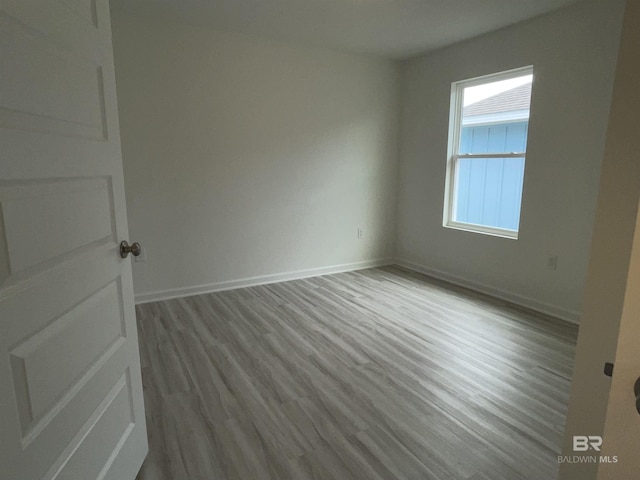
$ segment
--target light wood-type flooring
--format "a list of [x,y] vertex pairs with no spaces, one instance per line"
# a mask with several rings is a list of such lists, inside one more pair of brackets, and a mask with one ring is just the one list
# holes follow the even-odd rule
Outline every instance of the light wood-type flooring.
[[150,451],[139,480],[430,480],[555,480],[567,404],[578,327],[522,309],[392,266],[146,304],[137,307]]

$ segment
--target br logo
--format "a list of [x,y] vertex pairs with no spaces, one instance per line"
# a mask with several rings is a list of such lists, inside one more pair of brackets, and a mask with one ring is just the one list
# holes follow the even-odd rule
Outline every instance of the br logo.
[[603,441],[601,436],[573,436],[573,452],[583,452],[591,450],[600,452]]

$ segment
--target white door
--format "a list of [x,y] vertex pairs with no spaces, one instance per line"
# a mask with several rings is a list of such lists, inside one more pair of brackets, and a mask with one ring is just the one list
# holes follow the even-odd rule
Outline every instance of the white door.
[[[602,451],[600,455],[609,461],[599,463],[597,480],[637,480],[640,476],[640,398],[640,389],[634,387],[640,376],[640,205],[635,204],[628,207],[637,207],[635,231],[630,249],[630,255],[613,373],[604,428]],[[640,165],[640,141],[637,115],[640,108],[640,57],[638,49],[640,45],[640,0],[628,0],[626,9],[613,98],[607,148],[607,155],[626,157],[636,165]],[[635,187],[640,191],[640,183],[636,177]],[[636,189],[635,198],[640,196]]]
[[635,385],[640,376],[640,207],[635,234],[619,336],[603,438],[602,456],[608,459],[608,463],[599,463],[598,480],[637,480],[640,475],[640,407],[640,398],[636,399],[636,394],[640,397],[640,391]]
[[108,4],[107,0],[0,0],[0,480],[68,479],[73,480],[134,480],[147,450],[130,262],[119,257],[118,243],[128,238]]

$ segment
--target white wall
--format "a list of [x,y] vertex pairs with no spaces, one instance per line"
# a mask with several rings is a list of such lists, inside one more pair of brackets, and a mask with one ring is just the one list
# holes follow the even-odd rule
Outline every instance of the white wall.
[[[398,67],[391,62],[380,59],[290,46],[265,40],[145,19],[114,12],[112,19],[120,119],[131,240],[141,242],[147,249],[147,262],[133,264],[137,299],[157,298],[154,292],[166,295],[232,285],[240,279],[390,258],[393,253],[397,148]],[[365,228],[364,239],[357,239],[357,227]]]
[[[135,289],[139,299],[155,298],[157,292],[176,294],[242,284],[239,280],[256,277],[256,281],[285,278],[288,272],[330,272],[333,266],[367,265],[374,260],[397,256],[404,264],[566,318],[577,320],[581,307],[618,40],[623,0],[595,0],[398,64],[375,58],[297,47],[271,41],[113,13],[114,44],[131,240],[140,241],[147,249],[148,261],[134,264]],[[442,228],[450,82],[531,64],[536,68],[520,235],[516,241]],[[548,255],[559,255],[558,269],[552,272],[545,267]],[[398,90],[402,90],[400,128],[397,124]],[[400,179],[397,175],[397,132],[400,136]],[[365,228],[365,238],[357,240],[357,227]]]
[[[550,15],[407,61],[403,65],[397,248],[397,256],[415,267],[575,321],[581,308],[582,293],[587,264],[617,51],[623,2],[619,0],[598,0],[586,2]],[[442,228],[450,92],[451,82],[533,64],[535,74],[519,239],[511,240]],[[559,255],[558,268],[554,271],[547,269],[546,260],[549,255]]]

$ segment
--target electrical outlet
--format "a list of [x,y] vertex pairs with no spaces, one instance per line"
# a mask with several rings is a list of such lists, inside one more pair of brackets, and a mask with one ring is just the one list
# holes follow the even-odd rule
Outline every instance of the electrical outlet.
[[147,249],[144,247],[142,247],[140,255],[136,257],[133,257],[134,261],[134,262],[139,263],[146,262],[147,258]]
[[357,237],[358,239],[362,239],[364,236],[364,229],[360,227],[357,230]]
[[558,256],[556,255],[552,255],[547,258],[547,268],[550,270],[556,270],[558,265]]

